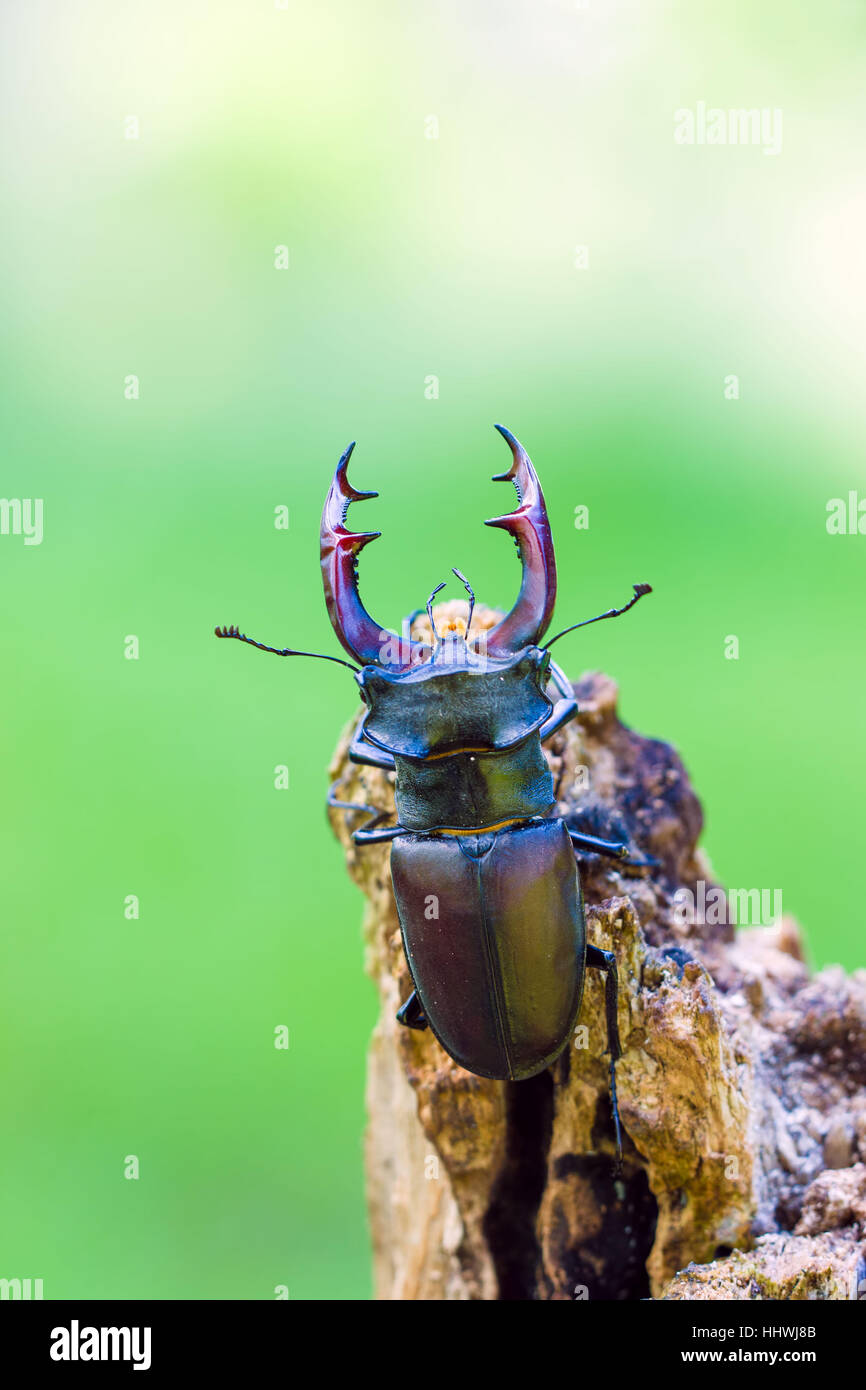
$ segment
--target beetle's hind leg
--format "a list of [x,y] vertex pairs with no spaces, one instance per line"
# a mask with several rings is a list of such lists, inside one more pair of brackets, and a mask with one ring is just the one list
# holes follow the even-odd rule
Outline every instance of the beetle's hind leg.
[[397,1020],[402,1026],[421,1031],[429,1026],[416,990],[413,989],[412,993],[396,1014]]
[[622,1166],[622,1138],[616,1088],[615,1063],[622,1055],[617,1016],[618,981],[615,953],[588,945],[586,951],[586,967],[605,972],[605,1005],[609,1058],[610,1095],[616,1138],[617,1160],[616,1169],[618,1175]]

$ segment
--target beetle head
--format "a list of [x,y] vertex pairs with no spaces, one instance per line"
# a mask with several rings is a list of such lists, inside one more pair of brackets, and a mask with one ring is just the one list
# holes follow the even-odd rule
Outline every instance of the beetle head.
[[549,654],[533,645],[503,657],[488,656],[480,663],[462,638],[441,640],[429,662],[399,672],[367,665],[356,678],[367,710],[363,733],[373,744],[399,756],[424,760],[461,752],[499,752],[520,743],[543,724],[553,706],[545,690],[549,676]]

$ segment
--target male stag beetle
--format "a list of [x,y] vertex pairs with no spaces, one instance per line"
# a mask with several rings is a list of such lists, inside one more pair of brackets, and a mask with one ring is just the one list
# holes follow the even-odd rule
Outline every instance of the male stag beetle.
[[[470,632],[475,597],[466,578],[456,570],[470,597],[465,632],[440,635],[435,627],[431,596],[427,603],[433,646],[410,637],[413,616],[405,621],[402,638],[371,620],[357,588],[357,556],[379,533],[355,533],[345,529],[349,504],[378,495],[356,491],[346,478],[353,443],[340,460],[325,503],[321,528],[321,557],[326,605],[336,637],[358,666],[336,657],[324,657],[353,669],[366,712],[348,752],[351,762],[394,771],[397,824],[383,828],[389,812],[328,796],[330,806],[371,815],[352,837],[361,846],[391,841],[391,875],[413,989],[396,1018],[413,1030],[429,1027],[447,1053],[464,1068],[483,1077],[520,1081],[550,1066],[563,1051],[578,1017],[586,968],[604,972],[612,1106],[619,1157],[622,1145],[615,1087],[615,1063],[619,1056],[616,957],[587,943],[584,907],[576,857],[582,851],[646,866],[656,861],[632,856],[626,845],[574,830],[555,814],[553,779],[541,745],[578,713],[572,687],[548,652],[556,640],[579,627],[627,612],[651,587],[640,583],[626,605],[567,628],[542,646],[557,594],[555,560],[545,503],[536,472],[523,447],[506,428],[497,426],[514,455],[510,469],[493,480],[514,482],[518,509],[485,524],[505,529],[515,540],[522,564],[522,583],[514,608],[486,633]],[[230,626],[215,631],[282,656],[319,654],[267,647]],[[438,901],[438,917],[425,912],[432,893]]]

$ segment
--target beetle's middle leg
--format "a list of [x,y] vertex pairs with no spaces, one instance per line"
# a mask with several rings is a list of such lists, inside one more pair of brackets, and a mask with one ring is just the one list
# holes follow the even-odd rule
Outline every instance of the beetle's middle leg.
[[576,851],[582,850],[618,860],[634,867],[656,867],[660,862],[650,856],[634,856],[628,845],[622,842],[608,840],[592,835],[577,831],[567,827],[569,836]]
[[622,1140],[616,1088],[615,1064],[622,1054],[617,1017],[618,979],[615,953],[588,945],[586,949],[586,967],[605,972],[605,1005],[608,1047],[610,1058],[610,1096],[616,1137],[617,1159],[617,1173],[622,1169]]
[[358,846],[380,843],[394,839],[405,832],[404,828],[398,824],[392,827],[380,828],[381,822],[393,814],[390,810],[372,806],[366,803],[345,801],[335,795],[344,778],[340,778],[329,786],[327,797],[327,804],[330,808],[342,810],[346,812],[362,812],[367,814],[368,819],[352,833],[352,840]]

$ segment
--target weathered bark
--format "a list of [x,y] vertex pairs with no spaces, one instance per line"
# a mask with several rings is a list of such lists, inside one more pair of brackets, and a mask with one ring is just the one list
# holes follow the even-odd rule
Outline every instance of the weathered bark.
[[[356,849],[349,838],[359,818],[331,812],[352,876],[366,895],[367,968],[380,991],[381,1011],[369,1052],[367,1178],[377,1297],[389,1299],[756,1298],[847,1298],[866,1294],[863,1235],[866,1220],[866,971],[849,976],[835,967],[810,977],[793,921],[736,931],[709,910],[686,922],[679,890],[713,886],[711,869],[697,845],[702,812],[679,758],[667,744],[638,736],[617,720],[615,683],[595,673],[575,686],[582,714],[557,737],[550,752],[560,812],[590,831],[626,841],[660,860],[660,869],[639,873],[602,859],[582,860],[590,942],[616,952],[620,979],[619,1024],[624,1051],[617,1072],[625,1151],[624,1176],[615,1182],[602,981],[590,971],[576,1037],[553,1068],[533,1080],[510,1084],[474,1077],[454,1064],[431,1035],[400,1028],[394,1015],[411,990],[390,882],[388,845]],[[348,729],[332,763],[344,799],[394,807],[389,775],[347,764]]]

